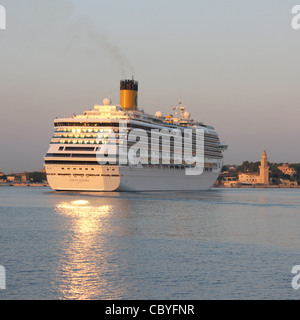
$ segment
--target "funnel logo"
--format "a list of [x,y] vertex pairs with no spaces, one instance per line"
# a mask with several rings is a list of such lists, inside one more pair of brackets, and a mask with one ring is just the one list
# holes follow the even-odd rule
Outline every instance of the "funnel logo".
[[4,6],[0,5],[0,30],[5,30],[6,28],[6,10]]
[[6,274],[5,269],[4,267],[0,265],[0,290],[5,290],[6,288]]

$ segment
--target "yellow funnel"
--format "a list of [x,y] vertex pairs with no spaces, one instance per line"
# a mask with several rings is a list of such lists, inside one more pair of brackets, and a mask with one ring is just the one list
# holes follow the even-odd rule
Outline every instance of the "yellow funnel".
[[120,104],[123,110],[137,110],[138,102],[138,82],[134,80],[122,80],[120,83]]

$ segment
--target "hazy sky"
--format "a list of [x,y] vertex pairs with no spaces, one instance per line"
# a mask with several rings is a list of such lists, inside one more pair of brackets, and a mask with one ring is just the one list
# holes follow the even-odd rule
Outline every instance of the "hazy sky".
[[238,164],[244,160],[257,161],[265,149],[271,162],[300,162],[300,124],[300,32],[291,28],[292,9],[300,0],[184,0],[125,0],[0,0],[0,4],[7,8],[7,30],[0,30],[0,96],[1,119],[0,134],[0,171],[8,172],[39,170],[43,169],[43,157],[47,151],[53,131],[53,121],[55,117],[72,116],[92,107],[110,94],[114,104],[119,104],[119,79],[134,76],[139,82],[139,106],[150,113],[160,110],[167,115],[180,98],[185,102],[193,117],[215,127],[221,139],[230,145],[225,154],[224,163]]

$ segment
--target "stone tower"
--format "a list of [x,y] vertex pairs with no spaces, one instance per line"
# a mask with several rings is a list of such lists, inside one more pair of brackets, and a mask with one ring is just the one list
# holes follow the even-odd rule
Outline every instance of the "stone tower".
[[269,183],[269,168],[268,164],[267,155],[265,151],[264,151],[262,155],[261,162],[261,166],[259,167],[260,173],[260,183],[263,184],[268,185]]

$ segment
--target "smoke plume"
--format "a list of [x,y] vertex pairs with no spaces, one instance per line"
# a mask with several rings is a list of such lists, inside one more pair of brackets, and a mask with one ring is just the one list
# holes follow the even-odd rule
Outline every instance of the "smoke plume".
[[80,47],[80,50],[84,50],[86,55],[97,56],[101,56],[105,53],[116,62],[120,69],[121,74],[123,78],[126,78],[134,75],[134,72],[132,64],[118,46],[111,41],[107,35],[97,29],[97,26],[91,21],[86,18],[79,18],[72,22],[69,28],[68,45],[69,49],[76,47]]

